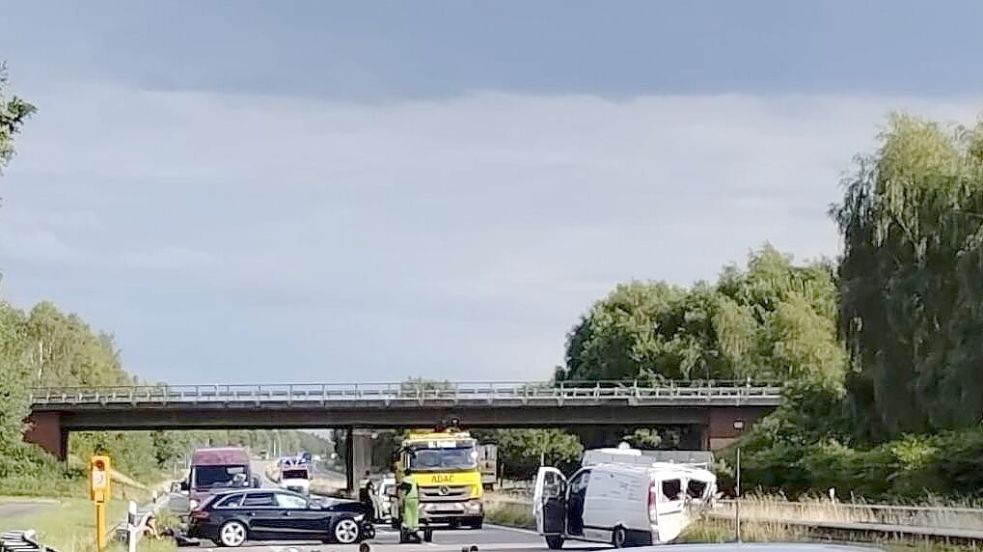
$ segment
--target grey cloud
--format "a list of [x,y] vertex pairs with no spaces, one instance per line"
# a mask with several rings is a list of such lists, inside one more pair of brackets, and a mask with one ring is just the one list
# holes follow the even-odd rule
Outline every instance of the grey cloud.
[[740,259],[767,239],[802,258],[837,254],[836,233],[825,213],[854,154],[871,148],[876,127],[890,109],[900,107],[946,119],[972,120],[977,104],[971,99],[705,96],[642,97],[616,102],[588,96],[527,96],[483,92],[449,100],[362,104],[278,97],[147,91],[79,84],[69,95],[62,90],[32,99],[42,108],[19,142],[20,153],[3,181],[5,205],[0,214],[0,256],[7,295],[23,305],[49,296],[118,335],[127,362],[144,377],[176,381],[215,380],[401,379],[410,375],[475,379],[548,377],[552,366],[561,360],[564,335],[582,311],[617,282],[633,278],[666,279],[680,283],[713,278],[722,264]]

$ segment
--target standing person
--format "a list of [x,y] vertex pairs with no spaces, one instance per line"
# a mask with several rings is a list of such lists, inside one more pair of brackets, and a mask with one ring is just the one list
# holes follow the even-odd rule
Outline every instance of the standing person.
[[401,497],[400,502],[401,514],[400,542],[411,542],[420,543],[421,539],[418,533],[419,527],[419,503],[418,486],[413,475],[407,468],[400,487]]
[[375,499],[374,494],[375,488],[370,476],[370,471],[366,470],[362,481],[360,485],[359,494],[359,502],[366,507],[366,518],[370,523],[374,523],[376,519],[375,504]]

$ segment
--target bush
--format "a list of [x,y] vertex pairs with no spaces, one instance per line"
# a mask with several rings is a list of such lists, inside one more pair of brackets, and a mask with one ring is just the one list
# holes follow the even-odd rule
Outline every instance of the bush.
[[[780,442],[767,443],[751,440],[752,447],[742,450],[742,483],[745,489],[755,489],[768,493],[780,493],[792,497],[821,494],[825,495],[829,488],[834,488],[840,497],[850,496],[872,500],[913,501],[942,496],[955,499],[983,497],[983,429],[975,428],[927,436],[908,436],[867,449],[852,448],[832,439],[801,445],[792,445]],[[732,467],[735,448],[724,452],[727,465]],[[720,473],[723,488],[732,483],[728,473]]]

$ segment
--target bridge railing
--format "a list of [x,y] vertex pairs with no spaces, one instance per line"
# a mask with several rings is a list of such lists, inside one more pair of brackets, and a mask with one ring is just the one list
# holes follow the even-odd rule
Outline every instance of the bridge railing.
[[332,402],[381,401],[385,403],[415,401],[421,404],[439,402],[491,402],[513,400],[528,401],[675,401],[719,401],[778,400],[782,387],[772,383],[744,382],[670,382],[654,385],[635,382],[489,382],[314,383],[292,384],[236,384],[158,385],[35,388],[30,391],[31,405],[75,405],[199,403],[281,403],[302,405]]

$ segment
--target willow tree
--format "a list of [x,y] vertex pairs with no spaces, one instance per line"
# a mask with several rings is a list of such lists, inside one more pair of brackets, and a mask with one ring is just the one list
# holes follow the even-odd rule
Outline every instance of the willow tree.
[[901,432],[914,432],[979,423],[983,414],[983,171],[983,123],[973,128],[953,127],[905,116],[894,116],[880,139],[880,148],[872,155],[858,160],[856,173],[846,181],[844,200],[831,211],[843,237],[843,256],[840,268],[840,325],[847,344],[853,369],[847,383],[857,412],[869,421],[868,429],[872,438],[882,438]]

